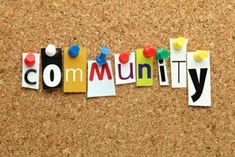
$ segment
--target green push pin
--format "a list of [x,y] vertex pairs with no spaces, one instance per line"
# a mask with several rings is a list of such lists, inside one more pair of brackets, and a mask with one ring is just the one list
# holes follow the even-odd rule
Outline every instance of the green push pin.
[[158,60],[163,59],[167,59],[169,56],[169,51],[165,49],[161,48],[159,49],[157,49],[156,58]]

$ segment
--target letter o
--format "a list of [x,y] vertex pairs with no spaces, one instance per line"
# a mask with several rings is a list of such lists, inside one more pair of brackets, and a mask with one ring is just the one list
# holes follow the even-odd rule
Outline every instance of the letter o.
[[[61,72],[60,68],[56,65],[55,64],[51,64],[47,66],[46,67],[43,72],[43,80],[45,84],[49,87],[56,87],[61,81]],[[54,78],[52,81],[50,75],[51,73],[52,71],[54,74]]]

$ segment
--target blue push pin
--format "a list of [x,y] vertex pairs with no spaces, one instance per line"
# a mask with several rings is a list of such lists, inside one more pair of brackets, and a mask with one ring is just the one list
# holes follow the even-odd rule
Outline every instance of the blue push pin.
[[81,48],[77,45],[73,45],[69,47],[68,53],[70,57],[74,58],[78,56],[80,49]]
[[106,55],[110,54],[109,53],[109,49],[106,47],[102,47],[100,48],[101,54],[100,55],[96,57],[96,61],[99,65],[103,65],[106,64]]

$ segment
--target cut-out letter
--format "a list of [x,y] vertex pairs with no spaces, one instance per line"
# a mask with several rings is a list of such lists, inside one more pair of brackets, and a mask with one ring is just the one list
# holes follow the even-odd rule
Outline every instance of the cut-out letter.
[[173,45],[174,39],[170,39],[170,49],[171,67],[171,76],[172,88],[185,88],[187,85],[187,80],[186,61],[186,55],[188,39],[185,39],[185,42],[183,46],[182,44],[182,48],[178,49],[175,49]]
[[[66,93],[84,93],[88,90],[86,88],[87,80],[87,57],[86,48],[81,47],[80,49],[79,47],[79,52],[77,56],[73,57],[70,56],[68,52],[70,48],[66,47],[64,49],[64,56],[63,54],[64,62],[64,78],[63,91]],[[75,48],[77,48],[76,45]]]
[[193,54],[192,52],[188,52],[187,55],[187,59],[188,79],[188,101],[190,106],[211,106],[211,89],[210,70],[210,61],[209,57],[204,60],[200,62],[196,61],[193,56]]
[[43,48],[41,49],[42,63],[42,71],[43,77],[42,75],[43,81],[43,89],[53,89],[61,87],[62,83],[62,55],[61,51],[63,51],[59,48],[56,48],[56,52],[54,56],[48,56],[45,51],[45,48]]
[[148,58],[145,57],[143,53],[143,49],[137,49],[136,52],[136,85],[139,86],[152,86],[153,84],[153,59],[152,57]]
[[95,80],[94,79],[95,71],[99,80],[103,80],[105,72],[106,70],[107,77],[110,81],[112,78],[112,76],[109,68],[107,64],[102,65],[101,68],[101,73],[100,71],[97,64],[96,63],[92,63],[91,67],[91,71],[89,79],[91,81]]
[[161,59],[159,60],[158,61],[158,67],[159,77],[159,81],[161,86],[165,86],[169,85],[167,73],[166,63],[165,60]]
[[[106,61],[108,62],[104,65],[100,66],[97,65],[96,61],[88,61],[88,76],[90,76],[88,80],[88,88],[87,97],[93,97],[110,96],[114,96],[116,95],[114,81],[112,71],[111,61],[109,60]],[[95,73],[96,70],[97,75],[93,74]],[[107,75],[103,74],[106,72]]]
[[135,77],[136,79],[135,70],[135,53],[133,52],[131,53],[130,53],[128,62],[124,64],[120,62],[119,58],[120,54],[116,54],[114,55],[115,59],[115,77],[116,83],[117,85],[130,83],[134,83],[136,81]]
[[25,59],[29,53],[22,53],[22,87],[26,88],[35,89],[39,89],[39,68],[40,58],[40,54],[35,53],[31,54],[34,58],[31,64],[33,65],[28,64],[27,66],[25,63]]

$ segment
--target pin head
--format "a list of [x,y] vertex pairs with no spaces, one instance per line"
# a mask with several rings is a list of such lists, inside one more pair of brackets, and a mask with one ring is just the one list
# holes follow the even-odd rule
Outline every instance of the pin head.
[[126,52],[122,52],[119,56],[119,61],[123,64],[127,63],[129,60],[129,54]]
[[100,50],[101,55],[100,53],[100,55],[96,57],[96,62],[100,65],[106,64],[106,55],[110,54],[109,53],[109,49],[106,47],[101,47]]
[[159,49],[157,49],[156,58],[156,59],[160,60],[161,59],[167,59],[169,56],[169,51],[165,49],[161,48]]
[[187,40],[183,37],[179,37],[179,38],[174,39],[173,43],[173,47],[177,50],[181,49],[184,45],[186,41]]
[[29,67],[33,66],[35,63],[35,55],[32,53],[28,53],[25,59],[24,58],[24,63]]
[[101,47],[100,50],[101,54],[106,56],[107,55],[109,54],[109,49],[106,47]]
[[156,52],[156,49],[149,47],[145,47],[143,51],[144,55],[146,58],[150,58],[154,56]]
[[103,65],[107,63],[106,60],[107,59],[102,59],[102,58],[98,56],[96,57],[96,61],[99,65]]
[[73,46],[69,47],[68,53],[70,57],[74,58],[78,56],[80,49],[81,48],[77,45],[71,45]]
[[199,62],[200,62],[206,59],[207,58],[208,58],[209,53],[208,55],[209,52],[205,50],[198,50],[194,52],[193,55],[194,59]]
[[56,53],[56,47],[54,45],[50,44],[46,47],[45,51],[46,55],[50,57],[53,57]]

